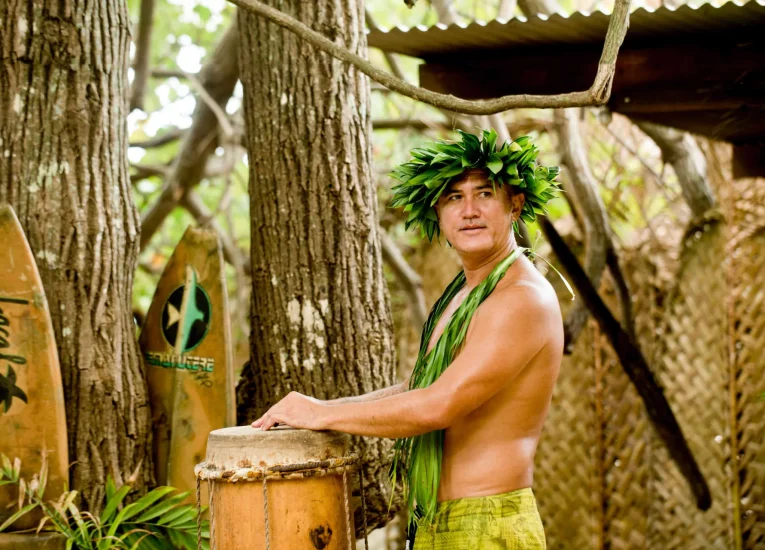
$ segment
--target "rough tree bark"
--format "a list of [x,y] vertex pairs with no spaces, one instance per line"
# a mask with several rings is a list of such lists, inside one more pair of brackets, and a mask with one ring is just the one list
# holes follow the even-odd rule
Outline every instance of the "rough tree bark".
[[[244,369],[238,391],[238,422],[252,421],[293,389],[324,399],[365,393],[395,383],[394,343],[389,301],[383,274],[379,230],[376,214],[376,192],[371,172],[370,82],[360,72],[316,50],[312,45],[262,18],[240,11],[240,63],[250,164],[252,293],[251,361]],[[359,55],[366,56],[363,6],[361,0],[315,1],[286,0],[278,2],[280,9]],[[391,456],[392,440],[353,438],[353,448],[363,457],[369,529],[382,526],[394,515],[397,502],[387,514],[390,491],[387,480]],[[361,529],[360,509],[356,507],[356,526]]]
[[81,492],[85,505],[99,506],[107,474],[121,484],[137,469],[132,485],[141,491],[152,481],[150,416],[147,393],[135,338],[131,309],[132,279],[138,251],[138,215],[131,198],[128,169],[126,113],[129,22],[125,2],[98,0],[85,4],[47,0],[0,2],[0,147],[0,201],[14,206],[36,257],[50,307],[59,352],[65,394],[72,486]]

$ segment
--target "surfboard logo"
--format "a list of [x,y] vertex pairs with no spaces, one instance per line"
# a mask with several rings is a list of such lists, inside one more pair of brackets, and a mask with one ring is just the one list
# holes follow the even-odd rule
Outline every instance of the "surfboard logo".
[[209,297],[203,287],[197,283],[197,274],[192,266],[186,265],[186,282],[174,290],[167,299],[162,312],[162,329],[163,335],[168,344],[173,347],[175,354],[179,355],[191,351],[201,344],[209,331],[211,315],[211,303]]

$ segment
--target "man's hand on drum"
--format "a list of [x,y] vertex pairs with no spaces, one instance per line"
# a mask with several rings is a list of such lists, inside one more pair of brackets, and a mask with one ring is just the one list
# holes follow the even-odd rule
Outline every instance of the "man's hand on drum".
[[252,423],[252,427],[265,431],[276,425],[285,424],[291,427],[318,430],[324,429],[322,423],[323,413],[327,405],[321,400],[293,391],[272,407],[261,417]]

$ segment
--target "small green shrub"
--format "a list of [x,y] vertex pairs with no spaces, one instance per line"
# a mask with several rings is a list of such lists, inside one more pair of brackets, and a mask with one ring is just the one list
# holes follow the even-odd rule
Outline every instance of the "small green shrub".
[[[182,503],[189,493],[172,494],[177,489],[167,486],[157,487],[134,502],[127,504],[122,503],[132,488],[127,484],[117,487],[110,476],[107,481],[104,507],[98,516],[78,509],[75,503],[78,492],[65,490],[57,500],[46,503],[42,500],[47,480],[47,463],[44,458],[41,471],[28,482],[20,476],[21,462],[17,457],[13,462],[5,454],[0,454],[0,485],[15,484],[19,490],[18,508],[0,527],[1,533],[21,517],[40,507],[44,516],[37,528],[37,533],[43,530],[59,532],[67,539],[66,550],[104,550],[108,549],[131,550],[197,550],[196,510],[194,506]],[[209,523],[205,520],[202,525],[202,548],[209,550]]]

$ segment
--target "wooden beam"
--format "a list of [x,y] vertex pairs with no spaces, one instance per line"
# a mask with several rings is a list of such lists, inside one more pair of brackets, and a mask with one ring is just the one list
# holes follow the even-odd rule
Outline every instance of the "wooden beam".
[[[520,93],[539,94],[564,93],[587,88],[597,71],[599,51],[589,45],[578,47],[568,47],[564,53],[558,48],[528,50],[496,51],[475,50],[443,59],[431,58],[419,67],[420,82],[422,86],[432,90],[477,99]],[[667,87],[686,91],[688,98],[729,90],[737,96],[765,103],[765,97],[761,86],[765,85],[765,40],[738,43],[734,38],[701,44],[666,44],[658,46],[622,48],[617,59],[612,94],[624,94],[636,88]]]
[[733,148],[733,179],[749,177],[765,177],[765,140],[758,145],[750,146],[735,145]]
[[[734,37],[717,39],[701,44],[668,44],[625,48],[619,54],[609,107],[613,110],[634,117],[712,137],[742,143],[765,137],[765,38],[743,41]],[[502,52],[490,51],[473,51],[447,58],[433,58],[420,65],[420,82],[423,87],[472,99],[496,97],[515,93],[556,94],[587,88],[597,69],[598,51],[590,46],[569,47],[563,56],[560,49],[515,50]]]

